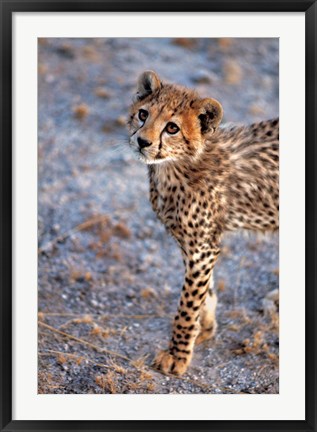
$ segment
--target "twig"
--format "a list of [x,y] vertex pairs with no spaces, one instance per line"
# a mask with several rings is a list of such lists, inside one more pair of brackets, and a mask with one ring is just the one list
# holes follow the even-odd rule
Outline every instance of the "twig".
[[38,324],[50,330],[63,336],[76,341],[82,344],[89,346],[95,350],[99,352],[106,353],[123,359],[130,362],[132,360],[131,359],[119,353],[109,350],[100,347],[89,342],[85,340],[74,336],[59,330],[43,322],[39,321]]
[[[131,366],[140,371],[147,369],[157,373],[161,373],[162,374],[162,371],[159,371],[153,367],[145,365],[141,367],[134,365],[132,360],[126,356],[97,346],[85,340],[61,331],[43,322],[39,321],[38,324],[50,330],[63,336],[74,340],[82,344],[89,346],[98,352],[105,353],[121,358],[129,362]],[[163,374],[171,378],[180,380],[186,382],[190,383],[205,390],[209,388],[209,384],[205,384],[200,382],[183,377],[181,377],[166,373]]]
[[164,314],[140,314],[136,315],[116,314],[109,314],[105,315],[95,314],[84,314],[62,313],[54,313],[38,312],[42,315],[54,317],[54,316],[59,317],[83,317],[88,315],[95,318],[119,318],[138,319],[159,318],[168,318],[172,317],[172,315]]

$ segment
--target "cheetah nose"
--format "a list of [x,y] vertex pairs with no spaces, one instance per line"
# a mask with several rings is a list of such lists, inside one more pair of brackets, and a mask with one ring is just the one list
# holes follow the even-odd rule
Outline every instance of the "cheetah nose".
[[140,149],[142,149],[151,145],[152,143],[140,137],[138,137],[137,141]]

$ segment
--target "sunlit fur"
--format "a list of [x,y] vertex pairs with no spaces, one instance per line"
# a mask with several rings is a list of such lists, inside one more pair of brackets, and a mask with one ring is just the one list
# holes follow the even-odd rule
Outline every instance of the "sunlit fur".
[[[130,143],[131,147],[137,156],[141,156],[141,160],[149,164],[167,161],[175,161],[180,160],[189,162],[195,160],[203,150],[204,146],[204,139],[202,131],[202,124],[198,116],[206,114],[206,107],[212,103],[218,104],[215,107],[221,107],[219,103],[211,99],[201,99],[196,92],[180,86],[160,83],[151,94],[140,100],[137,99],[131,108],[129,121],[130,137]],[[166,126],[170,122],[174,123],[181,129],[175,134],[170,134],[165,130]],[[140,137],[152,143],[150,146],[140,150],[136,140]],[[146,110],[149,114],[144,123],[137,117],[140,109]],[[209,130],[209,134],[212,134],[213,130]],[[222,110],[220,110],[220,114],[222,117]]]
[[[138,82],[138,91],[130,112],[130,146],[143,162],[148,164],[151,204],[158,217],[179,244],[185,264],[185,279],[168,349],[158,354],[154,364],[165,373],[170,372],[180,375],[185,372],[191,360],[195,344],[211,338],[215,334],[216,324],[215,312],[217,299],[212,286],[212,272],[221,248],[221,239],[224,232],[245,229],[264,232],[277,230],[279,226],[279,120],[275,119],[244,126],[219,127],[222,117],[221,104],[212,98],[200,98],[195,91],[162,82],[154,72],[149,71],[142,74]],[[167,134],[166,127],[169,121],[179,126],[179,131],[174,135]],[[142,123],[138,117],[140,109],[146,110],[149,115]],[[150,145],[140,149],[137,138],[141,138]]]

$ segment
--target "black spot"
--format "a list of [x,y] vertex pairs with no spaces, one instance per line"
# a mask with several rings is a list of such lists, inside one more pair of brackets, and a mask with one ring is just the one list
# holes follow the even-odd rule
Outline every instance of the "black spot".
[[190,286],[194,285],[193,284],[193,281],[191,279],[185,278],[186,283]]
[[188,301],[190,302],[187,302],[186,306],[189,308],[191,308],[193,305],[193,301]]
[[184,139],[186,144],[189,145],[190,144],[190,140],[188,138],[183,135]]
[[204,281],[200,281],[197,285],[199,287],[205,286],[208,282],[208,279]]
[[182,311],[181,314],[182,318],[183,317],[187,316],[187,312],[186,311]]
[[189,344],[189,342],[180,341],[179,344],[180,345],[188,346]]
[[200,273],[199,271],[195,271],[197,272],[193,273],[192,277],[193,275],[193,278],[195,278],[199,277]]
[[192,296],[196,296],[198,292],[198,289],[197,289],[192,292]]

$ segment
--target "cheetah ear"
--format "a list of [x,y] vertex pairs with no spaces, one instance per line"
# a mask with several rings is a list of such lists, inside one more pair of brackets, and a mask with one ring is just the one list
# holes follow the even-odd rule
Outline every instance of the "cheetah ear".
[[217,100],[210,98],[205,98],[200,101],[200,111],[199,118],[201,125],[201,132],[204,134],[213,131],[217,128],[221,121],[223,116],[223,109],[221,105]]
[[141,75],[138,80],[138,84],[136,98],[137,100],[141,100],[143,99],[152,93],[156,90],[162,86],[161,81],[156,73],[152,71],[146,71],[141,74]]

